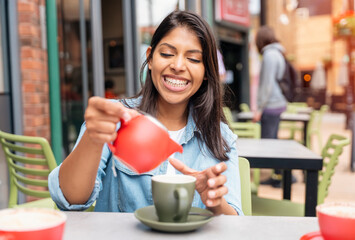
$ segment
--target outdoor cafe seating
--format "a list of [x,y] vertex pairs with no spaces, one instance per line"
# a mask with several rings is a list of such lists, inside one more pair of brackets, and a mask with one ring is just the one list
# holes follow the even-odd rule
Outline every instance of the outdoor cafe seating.
[[[322,151],[323,165],[323,169],[319,172],[319,176],[317,204],[322,204],[327,196],[332,177],[335,171],[335,168],[338,163],[339,156],[343,153],[343,148],[349,144],[350,140],[340,135],[334,134],[329,137],[327,142]],[[276,216],[304,216],[305,209],[304,208],[304,204],[297,203],[286,199],[280,200],[259,197],[256,195],[252,195],[252,207],[253,215]]]
[[[0,141],[4,151],[10,175],[10,190],[8,208],[17,207],[34,207],[55,208],[55,204],[52,200],[49,191],[45,189],[48,187],[48,181],[47,179],[49,174],[57,165],[49,143],[46,139],[41,137],[23,136],[7,133],[0,131]],[[18,205],[18,196],[19,192],[23,193],[24,195],[38,198],[38,200]],[[28,187],[29,186],[41,187],[40,190]],[[28,177],[29,174],[33,177]]]
[[[0,132],[0,140],[4,150],[9,167],[11,183],[9,208],[20,207],[36,207],[57,209],[49,194],[45,189],[35,190],[28,188],[27,185],[31,185],[44,187],[48,186],[47,178],[50,171],[54,169],[56,165],[51,149],[47,141],[43,138],[22,136]],[[257,191],[252,194],[251,187],[250,168],[249,161],[245,158],[239,156],[239,170],[241,185],[241,197],[242,209],[245,215],[254,217],[242,220],[228,216],[216,217],[213,222],[206,226],[198,226],[203,229],[195,230],[201,235],[195,235],[201,237],[222,231],[225,237],[231,236],[232,230],[250,224],[254,221],[253,226],[276,226],[292,229],[291,218],[287,220],[283,220],[280,218],[269,218],[259,217],[259,215],[270,216],[304,216],[304,208],[301,204],[297,204],[287,200],[283,200],[263,199],[257,196]],[[159,239],[165,236],[158,232],[154,231],[147,231],[149,228],[134,218],[132,213],[118,213],[114,214],[104,213],[91,213],[87,212],[65,212],[68,218],[64,239],[76,239],[84,237],[87,239],[96,239],[98,235],[91,231],[93,225],[100,226],[105,222],[106,229],[113,229],[112,220],[115,222],[121,222],[120,227],[121,232],[126,236],[136,237],[140,236],[149,239]],[[320,174],[320,181],[318,187],[318,204],[323,203],[328,191],[332,176],[339,157],[343,151],[343,147],[349,144],[349,139],[338,135],[332,135],[323,150],[322,155],[324,159],[324,167]],[[292,220],[298,222],[298,233],[290,233],[294,236],[300,236],[305,233],[318,229],[317,218],[300,218]],[[42,199],[18,205],[17,192],[22,192],[31,196],[40,197]],[[257,231],[252,233],[247,234],[251,239],[261,237],[260,232]],[[112,239],[112,234],[100,231],[100,236],[106,236],[107,239]],[[260,138],[260,127],[257,123],[256,134],[251,137]],[[44,179],[33,179],[26,176],[27,174],[40,176]],[[267,227],[266,231],[268,235],[272,235],[274,231]],[[175,238],[179,236],[171,232],[169,236]],[[33,165],[39,165],[44,167],[32,169]],[[193,238],[195,232],[188,232],[187,234]],[[104,219],[100,224],[96,219]],[[223,231],[217,229],[223,225]],[[93,211],[94,205],[88,210]],[[87,232],[82,230],[87,228]],[[238,235],[243,233],[238,231]],[[237,133],[240,129],[236,128]],[[267,224],[271,221],[272,225]],[[108,231],[113,233],[113,230]]]

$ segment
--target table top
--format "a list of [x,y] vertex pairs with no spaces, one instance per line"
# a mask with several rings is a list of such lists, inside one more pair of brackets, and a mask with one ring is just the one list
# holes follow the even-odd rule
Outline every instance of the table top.
[[[272,139],[254,139],[238,138],[236,143],[239,156],[247,158],[250,162],[251,167],[272,168],[277,167],[283,169],[305,169],[322,170],[322,157],[296,141],[292,140]],[[277,166],[273,165],[277,163]]]
[[[308,122],[310,119],[310,115],[306,113],[291,113],[283,112],[280,117],[281,120],[286,121],[293,121]],[[254,114],[253,112],[241,112],[237,114],[237,120],[250,120],[253,118]]]
[[240,239],[247,240],[251,239],[294,240],[300,239],[303,234],[319,230],[318,222],[316,217],[282,217],[236,216],[227,216],[225,215],[214,217],[211,222],[194,231],[185,233],[165,233],[152,230],[137,220],[132,213],[109,213],[87,212],[67,212],[67,221],[64,234],[64,240],[75,240],[80,239],[91,240],[130,239],[189,239]]
[[311,114],[315,109],[313,107],[301,107],[296,110],[298,112],[296,113],[300,113]]

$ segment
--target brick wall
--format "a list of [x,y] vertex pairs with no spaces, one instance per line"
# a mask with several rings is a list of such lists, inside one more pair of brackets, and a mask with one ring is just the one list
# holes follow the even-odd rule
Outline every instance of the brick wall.
[[[42,37],[40,17],[40,6],[45,6],[45,0],[18,0],[18,26],[20,46],[20,57],[22,86],[24,135],[31,136],[38,136],[43,137],[50,141],[50,127],[49,104],[49,90],[47,60],[47,50],[42,48]],[[27,165],[27,167],[44,169],[44,166]],[[29,186],[27,187],[38,190],[45,190],[43,187]],[[37,198],[29,196],[26,196],[27,201],[37,200]],[[27,176],[31,178],[39,178],[41,177]],[[31,155],[27,157],[40,157]],[[29,146],[32,147],[39,147],[37,146]]]
[[18,0],[18,14],[20,49],[21,75],[22,79],[23,109],[24,135],[45,137],[46,139],[50,140],[50,127],[49,104],[49,91],[47,67],[47,51],[42,48],[40,17],[40,12],[39,7],[45,5],[45,0]]

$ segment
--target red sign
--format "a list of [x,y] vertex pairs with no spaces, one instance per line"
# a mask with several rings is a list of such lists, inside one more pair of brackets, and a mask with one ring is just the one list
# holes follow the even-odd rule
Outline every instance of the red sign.
[[215,1],[216,5],[215,9],[216,11],[216,20],[219,21],[226,21],[246,26],[250,26],[249,4],[249,0],[217,0]]

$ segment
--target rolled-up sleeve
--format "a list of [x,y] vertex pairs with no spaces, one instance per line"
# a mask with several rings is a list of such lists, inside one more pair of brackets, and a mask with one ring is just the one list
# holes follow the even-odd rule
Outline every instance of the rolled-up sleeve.
[[[90,207],[95,201],[98,197],[99,193],[102,189],[102,179],[105,174],[105,170],[107,161],[110,157],[111,152],[109,150],[106,144],[105,144],[102,155],[98,171],[95,182],[94,188],[88,200],[85,204],[70,204],[65,197],[61,189],[59,182],[59,176],[61,165],[57,167],[49,174],[48,181],[48,186],[50,194],[53,200],[56,204],[60,210],[73,210],[75,211],[84,210]],[[75,148],[81,139],[86,129],[85,122],[81,128],[77,141],[74,147]]]
[[100,182],[96,179],[94,188],[89,199],[88,200],[85,204],[77,204],[79,205],[69,203],[64,196],[59,184],[59,176],[60,166],[59,166],[53,170],[50,174],[48,180],[48,182],[50,194],[53,200],[56,204],[60,210],[71,210],[78,211],[87,209],[94,203],[98,196],[100,189]]

